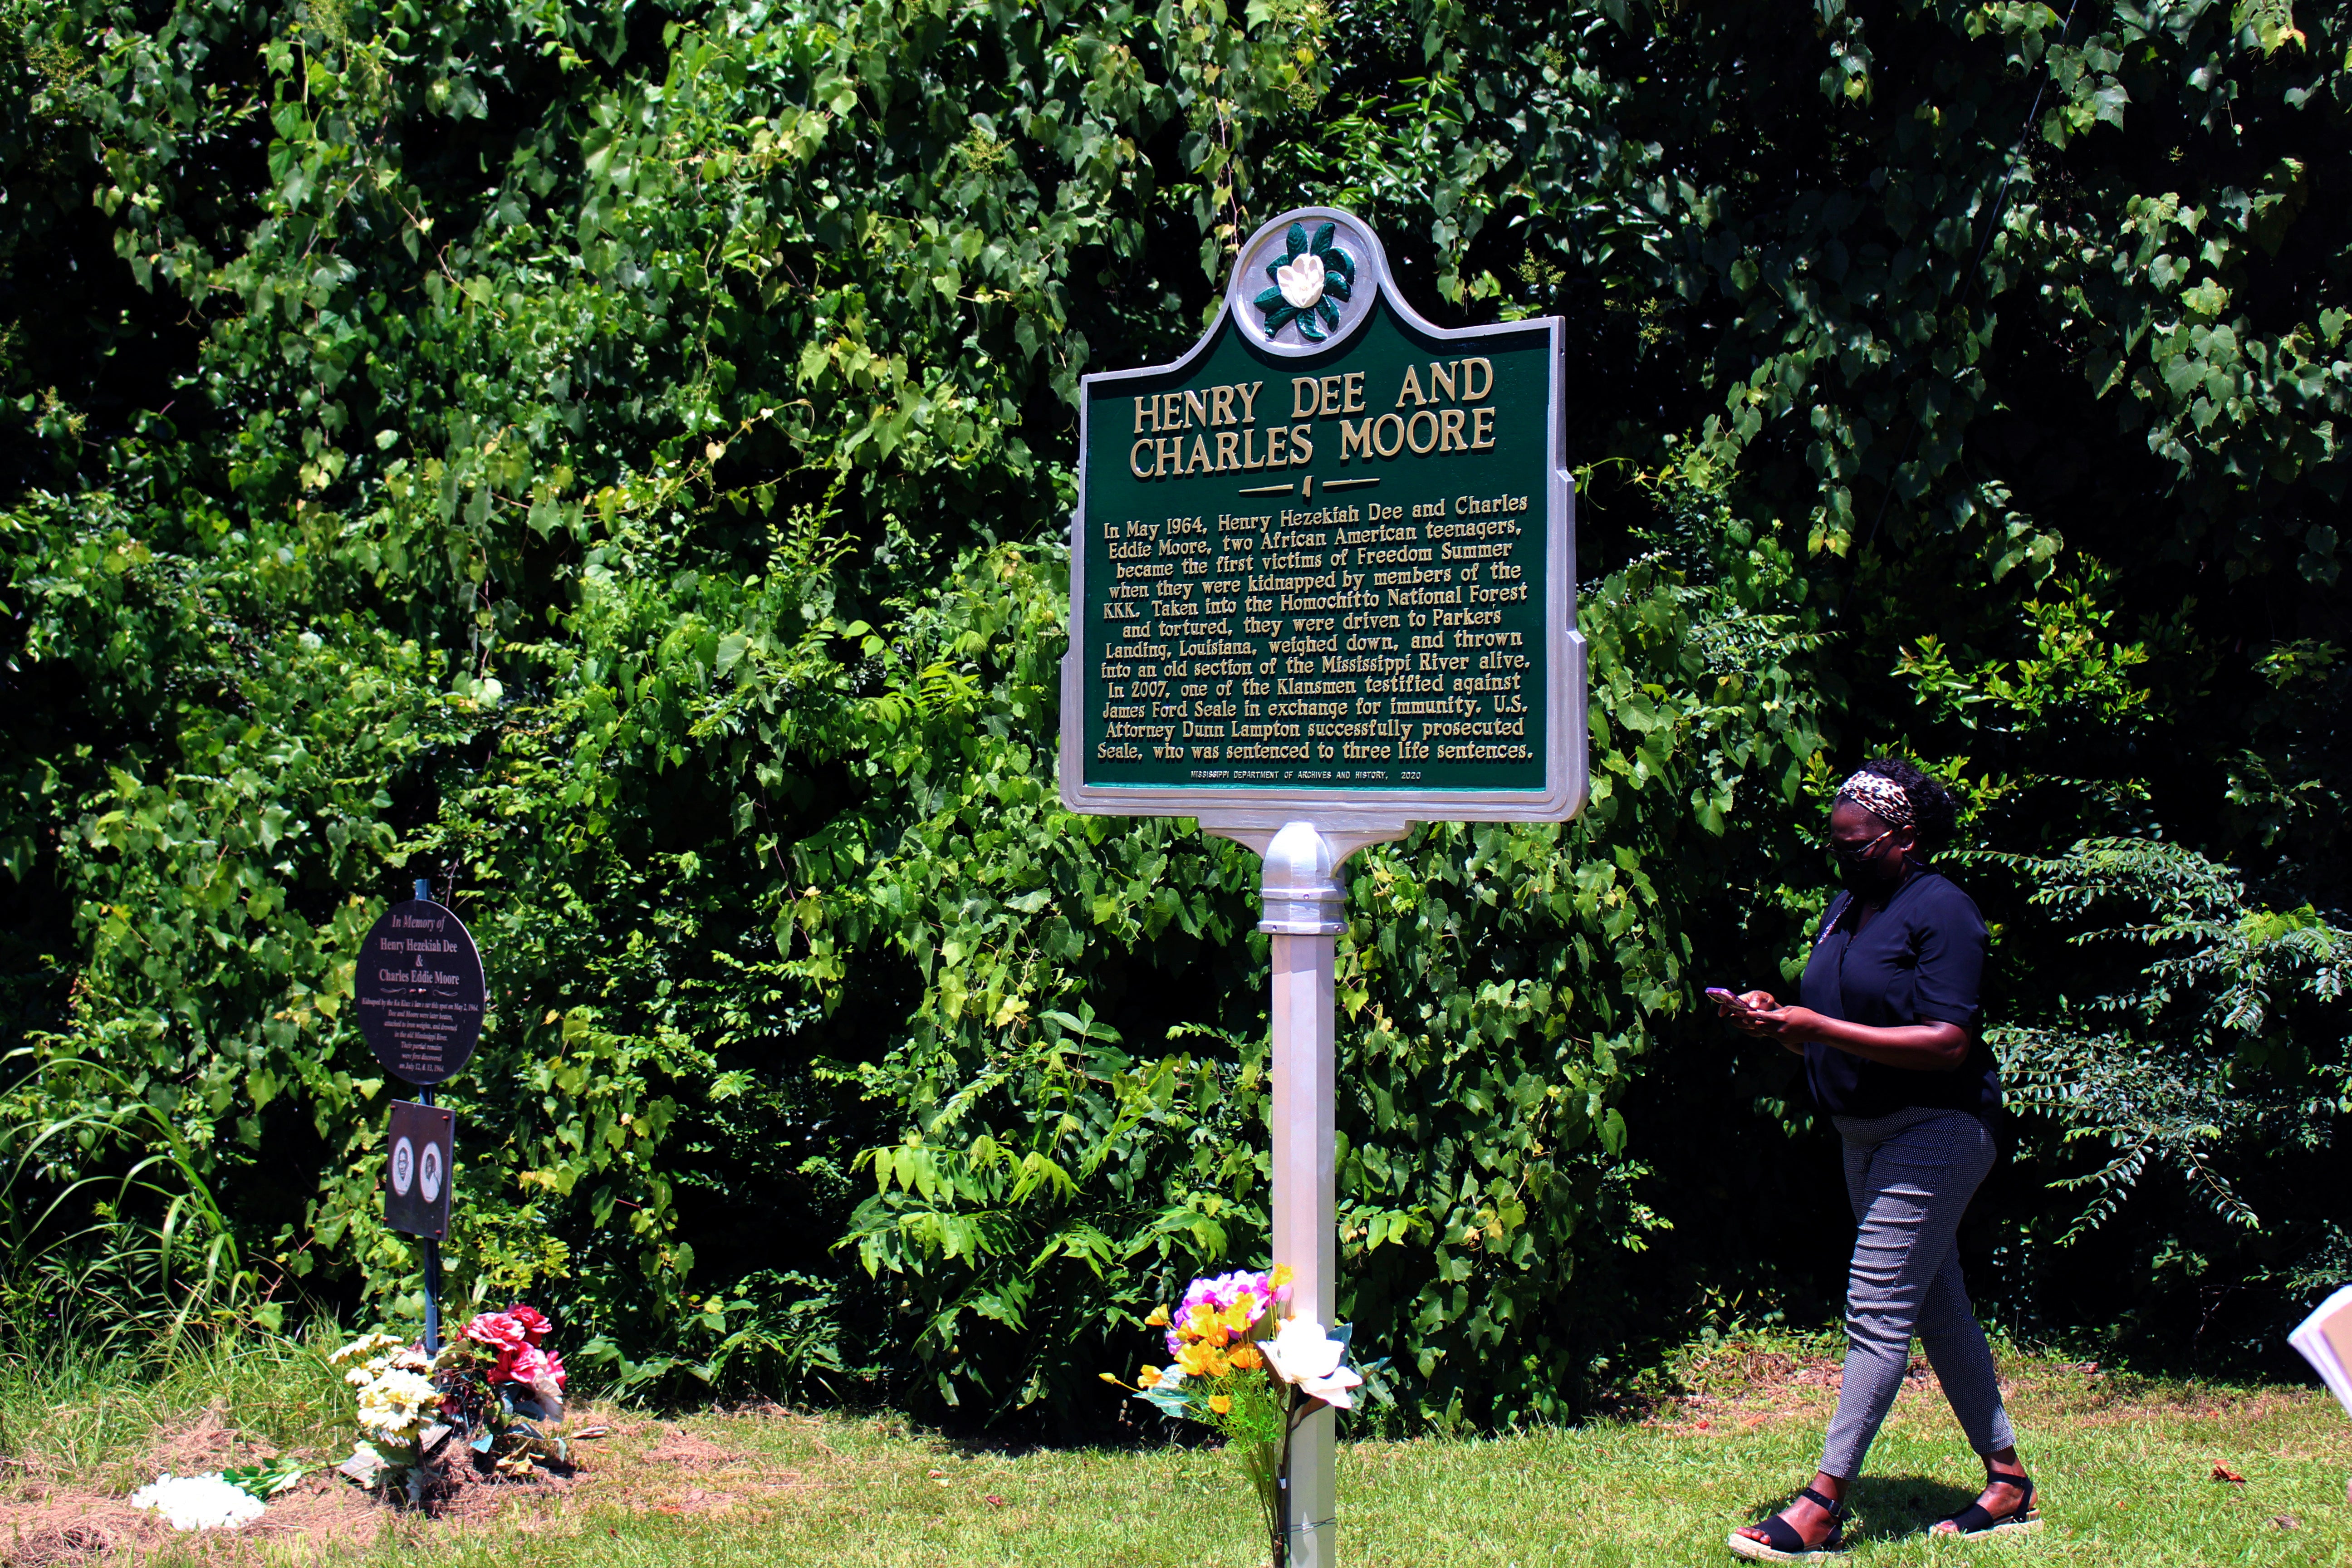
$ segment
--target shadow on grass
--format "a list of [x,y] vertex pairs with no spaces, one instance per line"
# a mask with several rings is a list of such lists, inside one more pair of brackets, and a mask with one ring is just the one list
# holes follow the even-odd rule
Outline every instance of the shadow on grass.
[[1923,1534],[1937,1521],[1959,1511],[1974,1501],[1981,1488],[1916,1475],[1873,1477],[1866,1475],[1857,1482],[1850,1495],[1852,1510],[1868,1538],[1883,1541]]
[[[1958,1511],[1976,1500],[1978,1489],[1920,1475],[1864,1476],[1848,1493],[1850,1542],[1864,1539],[1885,1542],[1925,1533],[1936,1521]],[[1788,1506],[1789,1496],[1779,1496],[1752,1503],[1746,1517],[1726,1525],[1728,1530],[1764,1520]]]
[[923,1426],[901,1415],[898,1435],[936,1442],[947,1450],[967,1457],[1014,1459],[1051,1454],[1098,1453],[1108,1454],[1157,1452],[1166,1449],[1215,1449],[1224,1441],[1214,1429],[1197,1423],[1150,1415],[1139,1416],[1123,1410],[1118,1418],[1097,1430],[1055,1436],[1011,1426],[1002,1430],[961,1431]]

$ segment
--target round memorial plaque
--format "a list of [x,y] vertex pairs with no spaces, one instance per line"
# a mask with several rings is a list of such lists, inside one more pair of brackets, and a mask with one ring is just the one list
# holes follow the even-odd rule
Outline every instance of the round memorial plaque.
[[383,1068],[412,1084],[430,1088],[461,1070],[478,1041],[488,996],[480,957],[468,932],[452,910],[429,900],[413,900],[394,905],[372,927],[361,949],[353,993],[362,1032]]

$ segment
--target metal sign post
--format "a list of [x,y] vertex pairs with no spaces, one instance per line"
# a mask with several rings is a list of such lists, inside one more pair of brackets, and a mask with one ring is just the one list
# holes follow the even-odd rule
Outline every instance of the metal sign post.
[[[438,1299],[440,1291],[440,1262],[438,1252],[440,1237],[429,1236],[420,1238],[423,1249],[423,1268],[425,1302],[424,1347],[426,1356],[436,1356],[440,1348],[440,1318]],[[423,1105],[429,1109],[433,1106],[432,1090],[426,1089],[420,1091]]]
[[[1335,997],[1336,939],[1345,929],[1342,892],[1336,877],[1338,862],[1357,845],[1336,845],[1311,824],[1288,824],[1263,845],[1263,931],[1269,933],[1272,976],[1272,1254],[1295,1270],[1293,1306],[1307,1308],[1328,1328],[1337,1318],[1335,1211],[1336,1094]],[[1292,1439],[1286,1521],[1291,1568],[1324,1568],[1333,1561],[1337,1518],[1335,1414],[1325,1406],[1305,1419]]]
[[[1397,295],[1377,236],[1339,209],[1307,208],[1275,218],[1243,246],[1219,318],[1176,363],[1083,378],[1079,503],[1072,531],[1070,651],[1063,667],[1060,773],[1064,804],[1083,814],[1186,816],[1260,853],[1272,972],[1272,1258],[1295,1271],[1294,1305],[1328,1326],[1337,1319],[1335,966],[1345,899],[1338,870],[1358,848],[1402,837],[1419,821],[1564,821],[1587,794],[1585,647],[1575,630],[1573,514],[1561,394],[1564,323],[1553,318],[1449,331],[1427,322]],[[1309,1416],[1293,1439],[1286,1524],[1289,1568],[1331,1568],[1338,1542],[1332,1411]]]

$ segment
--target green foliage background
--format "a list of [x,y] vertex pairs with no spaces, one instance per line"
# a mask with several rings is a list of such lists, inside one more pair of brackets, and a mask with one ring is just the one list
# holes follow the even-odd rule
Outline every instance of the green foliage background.
[[[1430,828],[1359,859],[1341,951],[1344,1312],[1395,1363],[1404,1419],[1498,1423],[1574,1412],[1659,1340],[1738,1317],[1826,1312],[1844,1242],[1828,1148],[1789,1079],[1693,1008],[1705,984],[1785,984],[1828,881],[1813,835],[1840,771],[1888,746],[1913,752],[1969,792],[1958,870],[1992,918],[2016,1155],[1968,1238],[1979,1296],[2012,1325],[2189,1361],[2266,1356],[2282,1317],[2352,1266],[2327,1198],[2347,1175],[2344,500],[2352,387],[2352,16],[2279,2],[1455,5],[1450,0],[1183,0],[1132,5],[9,0],[0,47],[0,864],[13,1293],[36,1302],[120,1263],[123,1291],[171,1294],[236,1264],[261,1290],[362,1314],[413,1312],[418,1279],[375,1194],[386,1083],[348,1011],[358,937],[416,874],[469,921],[494,975],[496,1014],[464,1079],[455,1289],[544,1301],[630,1386],[754,1384],[1083,1426],[1115,1418],[1094,1372],[1133,1354],[1141,1316],[1194,1270],[1263,1256],[1265,962],[1249,856],[1182,823],[1070,818],[1052,787],[1076,376],[1172,356],[1209,319],[1235,240],[1288,205],[1343,204],[1381,226],[1415,306],[1444,321],[1565,316],[1593,692],[1593,803],[1570,826]],[[185,1226],[150,1160],[158,1119],[207,1220]]]

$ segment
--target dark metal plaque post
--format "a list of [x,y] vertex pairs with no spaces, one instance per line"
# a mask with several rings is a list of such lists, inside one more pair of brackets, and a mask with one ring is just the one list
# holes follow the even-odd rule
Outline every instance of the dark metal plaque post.
[[361,1032],[385,1070],[420,1088],[419,1102],[394,1102],[388,1130],[386,1220],[390,1227],[418,1237],[423,1247],[425,1351],[436,1354],[440,1342],[438,1242],[448,1235],[454,1156],[454,1112],[434,1107],[434,1088],[464,1068],[478,1041],[487,1007],[487,985],[479,954],[469,934],[453,912],[431,900],[428,881],[417,879],[414,900],[395,905],[375,922],[362,942],[353,988]]

